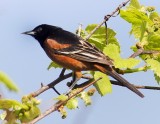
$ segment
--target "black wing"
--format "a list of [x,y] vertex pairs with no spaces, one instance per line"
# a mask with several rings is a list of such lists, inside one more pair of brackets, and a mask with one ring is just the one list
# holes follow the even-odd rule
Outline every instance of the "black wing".
[[[74,58],[78,60],[89,62],[94,62],[98,63],[112,66],[113,64],[111,59],[94,46],[89,43],[90,42],[85,41],[79,37],[72,33],[64,30],[61,30],[61,32],[59,32],[59,37],[52,37],[52,39],[55,39],[62,43],[68,43],[73,44],[69,47],[57,50],[56,51],[57,54],[60,54],[68,56],[72,58]],[[55,52],[55,50],[52,51]],[[56,36],[58,36],[57,34]]]
[[94,62],[107,65],[113,65],[112,60],[108,57],[106,56],[100,51],[98,49],[87,42],[85,42],[82,40],[80,40],[81,44],[79,44],[66,48],[62,49],[57,51],[58,54],[62,54],[68,56],[72,58],[74,58],[78,60],[90,62]]

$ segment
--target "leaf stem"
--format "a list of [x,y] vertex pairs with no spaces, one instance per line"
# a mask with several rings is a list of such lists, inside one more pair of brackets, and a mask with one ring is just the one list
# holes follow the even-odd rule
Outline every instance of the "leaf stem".
[[143,71],[146,71],[151,68],[149,66],[145,66],[143,67],[131,69],[122,70],[118,70],[119,75],[120,74],[131,73]]

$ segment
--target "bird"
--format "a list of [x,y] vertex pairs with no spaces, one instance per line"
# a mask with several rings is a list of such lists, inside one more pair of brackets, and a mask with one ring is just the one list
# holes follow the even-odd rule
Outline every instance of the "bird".
[[35,38],[39,43],[42,48],[51,60],[65,68],[69,69],[73,71],[75,75],[75,79],[73,83],[71,84],[70,89],[71,90],[76,84],[78,80],[82,77],[82,72],[80,71],[99,71],[105,74],[110,76],[121,83],[122,84],[135,93],[139,96],[143,98],[144,96],[134,85],[130,83],[116,72],[113,62],[113,60],[106,55],[95,46],[84,40],[84,39],[77,35],[64,29],[57,26],[54,26],[46,24],[41,24],[34,28],[33,30],[24,32],[22,34],[30,35],[31,36]]

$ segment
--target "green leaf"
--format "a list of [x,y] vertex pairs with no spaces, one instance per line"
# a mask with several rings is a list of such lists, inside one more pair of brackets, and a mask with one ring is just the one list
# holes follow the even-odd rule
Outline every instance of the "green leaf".
[[120,57],[119,48],[119,47],[114,44],[110,44],[105,47],[103,52],[112,59],[115,60],[113,62],[116,68],[132,68],[139,64],[140,62],[140,60],[133,58],[124,59]]
[[47,69],[49,70],[50,69],[53,67],[54,68],[61,68],[63,67],[59,65],[52,61],[49,65]]
[[[109,43],[115,44],[119,46],[119,44],[116,38],[115,37],[116,33],[111,29],[109,28],[108,27],[106,31],[106,27],[103,26],[101,27],[97,30],[95,32],[89,39],[88,41],[93,44],[100,49],[103,50],[104,46],[106,46],[106,44],[111,44]],[[91,33],[92,30],[96,27],[97,27],[97,24],[90,24],[92,25],[88,25],[85,30],[87,32],[86,36],[90,33]]]
[[130,69],[136,66],[140,63],[140,60],[132,58],[127,58],[129,59],[117,59],[114,63],[116,68],[129,68]]
[[26,95],[28,96],[23,96],[21,100],[23,104],[29,106],[30,107],[34,105],[35,106],[40,104],[40,100],[37,99],[31,95]]
[[145,22],[146,21],[142,22],[142,24],[140,28],[141,32],[140,36],[140,40],[141,42],[143,38],[146,31],[146,27],[147,23]]
[[108,28],[107,29],[107,43],[110,44],[114,44],[118,46],[119,47],[120,47],[119,43],[115,36],[116,36],[116,31],[115,33],[112,29]]
[[66,107],[69,109],[76,109],[78,106],[78,100],[75,98],[73,98],[69,100],[68,101],[66,104]]
[[147,38],[145,37],[146,35],[147,28],[147,24],[144,20],[144,23],[143,21],[141,25],[132,25],[132,30],[131,28],[130,34],[133,34],[135,38],[139,39],[141,42],[142,40],[145,41],[147,40],[143,38]]
[[20,109],[25,107],[26,106],[21,103],[15,100],[5,99],[0,99],[0,109],[9,109],[13,108],[17,110],[21,110]]
[[123,19],[132,24],[137,25],[141,25],[143,21],[144,22],[145,21],[149,23],[149,24],[153,24],[151,20],[149,19],[145,13],[141,11],[134,8],[133,9],[123,10],[120,11],[120,15]]
[[110,44],[106,46],[103,51],[105,55],[110,57],[111,59],[115,60],[120,58],[120,50],[118,46],[114,44]]
[[134,7],[138,9],[142,8],[141,7],[141,6],[138,0],[131,0],[130,2],[130,6]]
[[[121,17],[132,25],[132,30],[131,28],[130,34],[133,34],[137,41],[136,45],[139,44],[139,46],[145,50],[160,50],[160,17],[158,13],[153,11],[155,11],[155,8],[150,6],[141,6],[138,1],[139,0],[131,0],[130,2],[130,6],[125,9],[127,10],[121,10]],[[155,53],[153,54],[144,54],[139,56],[143,59],[141,60],[144,60],[150,58],[156,59],[160,57],[160,55]],[[135,51],[138,49],[137,46],[134,46],[134,50],[132,46],[133,51]]]
[[149,35],[148,38],[148,44],[144,46],[145,49],[150,50],[160,50],[160,35],[155,33],[153,33]]
[[[156,82],[159,82],[160,74],[160,63],[156,60],[151,59],[147,59],[146,62],[150,67],[150,68],[155,74],[155,79],[158,81]],[[157,79],[158,79],[159,80],[157,80]]]
[[141,32],[141,28],[140,30],[141,26],[137,25],[132,25],[131,32],[130,30],[130,35],[132,35],[133,34],[135,38],[140,38]]
[[54,99],[64,101],[68,99],[68,96],[61,94],[63,95],[60,95],[56,98]]
[[160,77],[156,74],[154,73],[155,80],[156,80],[159,85],[160,83]]
[[23,105],[28,106],[24,108],[20,111],[19,118],[19,120],[23,123],[29,122],[30,121],[34,119],[38,116],[41,114],[39,113],[41,113],[39,108],[38,107],[39,103],[40,105],[40,100],[35,99],[37,98],[32,97],[32,95],[26,95],[28,96],[24,96],[23,95],[22,100]]
[[149,16],[149,17],[152,21],[156,18],[159,17],[158,13],[156,12],[152,12]]
[[89,94],[85,92],[81,92],[80,95],[80,97],[84,102],[86,106],[91,105],[91,99],[89,95],[87,95]]
[[6,111],[6,116],[3,116],[1,114],[2,119],[4,117],[4,121],[5,119],[9,124],[12,123],[10,124],[17,122],[15,121],[19,119],[22,122],[28,122],[32,120],[40,114],[40,111],[38,107],[37,106],[38,103],[37,102],[34,97],[29,100],[28,98],[28,102],[24,102],[23,104],[15,100],[5,99],[1,99],[0,102],[0,109],[1,109]]
[[95,80],[99,78],[100,77],[101,77],[103,78],[95,83],[94,84],[95,87],[100,95],[103,96],[107,94],[107,93],[111,93],[112,91],[112,87],[109,79],[107,75],[100,72],[94,72],[93,75]]
[[2,83],[11,91],[17,92],[18,91],[18,87],[16,85],[4,72],[0,71],[0,82]]
[[39,116],[41,112],[40,113],[40,109],[36,106],[32,106],[29,110],[24,112],[23,115],[20,120],[21,120],[22,124],[23,123],[29,122],[34,119],[38,116]]

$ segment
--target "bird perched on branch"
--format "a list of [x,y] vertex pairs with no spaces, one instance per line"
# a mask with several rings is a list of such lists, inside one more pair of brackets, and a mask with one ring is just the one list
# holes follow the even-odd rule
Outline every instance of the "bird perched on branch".
[[94,46],[92,45],[88,42],[83,40],[83,39],[72,33],[62,29],[62,28],[45,24],[43,24],[34,28],[33,30],[29,31],[23,33],[31,36],[35,38],[40,44],[50,59],[65,68],[66,68],[70,69],[74,71],[76,77],[75,80],[70,87],[71,90],[75,85],[78,80],[82,77],[82,75],[81,71],[85,71],[89,70],[94,71],[99,71],[104,73],[112,77],[121,83],[129,89],[134,92],[141,97],[144,97],[142,93],[125,79],[118,74],[114,69],[114,66],[111,59]]

